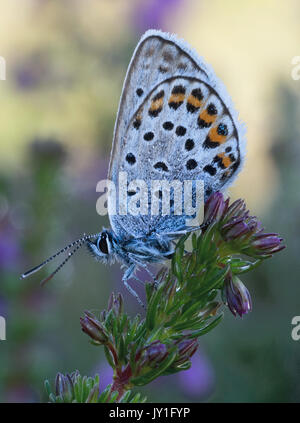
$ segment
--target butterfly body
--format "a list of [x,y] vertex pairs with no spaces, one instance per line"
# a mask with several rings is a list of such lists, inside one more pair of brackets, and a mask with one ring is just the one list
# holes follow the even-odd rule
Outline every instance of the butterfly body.
[[99,237],[92,241],[90,240],[86,241],[89,251],[100,261],[110,262],[116,259],[127,266],[133,265],[142,266],[146,263],[150,263],[159,262],[171,257],[174,251],[174,249],[171,244],[171,239],[154,234],[152,236],[127,239],[117,238],[113,232],[105,229],[100,233]]

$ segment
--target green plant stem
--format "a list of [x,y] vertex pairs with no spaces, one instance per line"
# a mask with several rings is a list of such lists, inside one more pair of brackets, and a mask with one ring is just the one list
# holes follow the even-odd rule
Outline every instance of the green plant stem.
[[128,364],[123,371],[119,369],[117,370],[115,375],[114,376],[112,385],[110,391],[110,393],[109,398],[113,392],[118,392],[118,395],[116,401],[119,401],[126,391],[130,390],[132,387],[129,382],[130,379],[132,375],[132,373],[130,365]]

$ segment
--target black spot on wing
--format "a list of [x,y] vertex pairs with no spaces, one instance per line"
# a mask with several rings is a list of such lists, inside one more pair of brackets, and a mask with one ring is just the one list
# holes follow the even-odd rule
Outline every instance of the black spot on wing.
[[228,128],[226,124],[222,123],[221,122],[218,126],[217,131],[218,134],[223,136],[227,136],[228,134]]
[[152,99],[153,103],[154,102],[164,97],[164,90],[162,90],[158,92]]
[[141,124],[141,120],[139,119],[135,119],[133,123],[133,125],[135,129],[139,129],[139,128]]
[[187,139],[185,143],[185,148],[187,151],[191,151],[194,147],[195,144],[193,140],[191,139]]
[[154,137],[154,133],[152,132],[148,132],[144,134],[144,140],[149,141],[151,141]]
[[186,91],[184,86],[180,85],[175,85],[177,86],[174,86],[172,90],[172,94],[185,94]]
[[163,162],[157,162],[154,166],[155,169],[160,170],[167,172],[168,170],[168,169],[167,165]]
[[210,103],[207,108],[207,113],[210,115],[215,115],[217,114],[217,110],[216,106],[212,103]]
[[167,73],[169,69],[167,67],[160,65],[158,69],[159,71],[159,72],[163,73]]
[[192,170],[196,168],[197,166],[197,162],[193,159],[191,159],[187,161],[186,166],[187,170]]
[[214,167],[210,165],[206,165],[203,169],[204,171],[208,173],[212,176],[214,176],[216,173],[216,168],[214,168]]
[[144,92],[143,89],[139,88],[136,90],[136,93],[139,97],[143,95]]
[[198,120],[198,125],[200,129],[207,128],[209,128],[212,124],[211,122],[207,122],[199,117]]
[[203,148],[206,149],[211,148],[215,148],[219,146],[220,145],[219,142],[212,142],[209,136],[207,134],[207,136],[204,142],[203,143]]
[[172,130],[174,126],[174,124],[172,122],[168,121],[167,121],[163,123],[163,128],[166,130]]
[[131,153],[128,153],[126,156],[126,161],[131,165],[135,164],[136,160],[135,156]]
[[194,89],[193,89],[191,93],[194,97],[200,101],[203,100],[204,97],[201,89],[200,88],[196,88]]
[[182,126],[177,126],[176,131],[175,131],[177,136],[184,136],[186,132],[186,128]]

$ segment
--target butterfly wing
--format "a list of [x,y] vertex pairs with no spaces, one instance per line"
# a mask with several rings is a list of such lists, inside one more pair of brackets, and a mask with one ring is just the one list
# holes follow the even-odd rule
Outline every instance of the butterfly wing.
[[[118,186],[118,177],[120,170],[127,173],[128,182],[138,179],[145,180],[150,188],[150,180],[204,180],[206,196],[214,192],[223,190],[232,183],[243,163],[245,146],[243,128],[222,83],[218,81],[211,68],[202,61],[185,43],[174,36],[160,31],[152,30],[144,34],[134,52],[125,80],[116,123],[108,177]],[[150,210],[148,215],[143,216],[123,215],[118,214],[110,216],[111,225],[116,233],[123,236],[143,236],[155,231],[160,233],[180,230],[185,224],[186,216],[150,216]]]

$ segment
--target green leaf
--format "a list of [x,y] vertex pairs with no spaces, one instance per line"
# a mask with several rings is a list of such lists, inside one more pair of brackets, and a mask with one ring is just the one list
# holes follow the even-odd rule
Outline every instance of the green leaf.
[[118,391],[114,391],[113,393],[112,391],[110,398],[108,402],[111,403],[115,403],[119,394]]
[[109,396],[111,387],[113,385],[109,384],[100,395],[98,399],[98,402],[101,403],[106,403]]
[[202,336],[207,333],[218,325],[221,321],[224,315],[222,312],[219,316],[208,325],[202,329],[195,331],[190,334],[187,335],[187,338],[191,339]]
[[130,390],[126,392],[121,396],[121,397],[118,402],[121,403],[125,403],[129,402],[129,399],[131,395],[131,391]]
[[130,367],[134,375],[135,371],[137,363],[136,359],[136,355],[138,348],[138,343],[136,343],[132,345],[130,350],[129,361]]
[[155,326],[156,321],[158,317],[158,305],[161,299],[162,292],[164,287],[162,283],[157,290],[152,296],[149,304],[147,309],[146,320],[146,326],[148,330],[152,330]]
[[126,353],[125,347],[124,338],[122,334],[119,334],[118,347],[118,358],[120,363],[125,363]]
[[233,258],[228,261],[230,265],[232,273],[237,274],[242,274],[251,271],[257,267],[263,262],[259,259],[254,262],[252,262],[238,258]]
[[197,246],[197,236],[195,232],[192,234],[192,246],[193,250],[196,250]]
[[136,342],[142,338],[143,338],[147,330],[146,325],[146,323],[144,319],[143,321],[141,321],[136,330],[135,336],[134,336],[133,340]]
[[104,351],[106,359],[111,367],[114,369],[115,367],[114,361],[110,351],[109,350],[107,346],[104,346]]
[[147,397],[141,397],[141,394],[139,393],[135,394],[134,396],[130,401],[130,403],[145,403],[147,399]]
[[98,399],[99,391],[99,386],[97,386],[95,385],[90,391],[87,397],[86,402],[87,403],[96,403]]
[[219,270],[218,268],[213,270],[209,275],[208,273],[205,283],[198,289],[196,294],[197,296],[201,296],[207,293],[213,289],[220,288],[227,273],[229,269],[229,265]]
[[163,374],[164,375],[168,375],[173,374],[190,369],[192,364],[190,360],[189,360],[184,363],[180,365],[176,366],[174,363],[174,365],[169,367]]
[[49,396],[49,397],[50,402],[54,402],[53,403],[57,402],[56,398],[52,392]]
[[48,396],[50,396],[52,392],[51,393],[51,389],[50,384],[48,380],[45,380],[44,385],[45,388]]
[[201,300],[194,302],[195,301],[191,301],[189,305],[185,305],[185,310],[181,316],[180,317],[180,321],[185,320],[185,321],[190,319],[194,314],[200,311],[203,307],[203,301],[201,298]]

